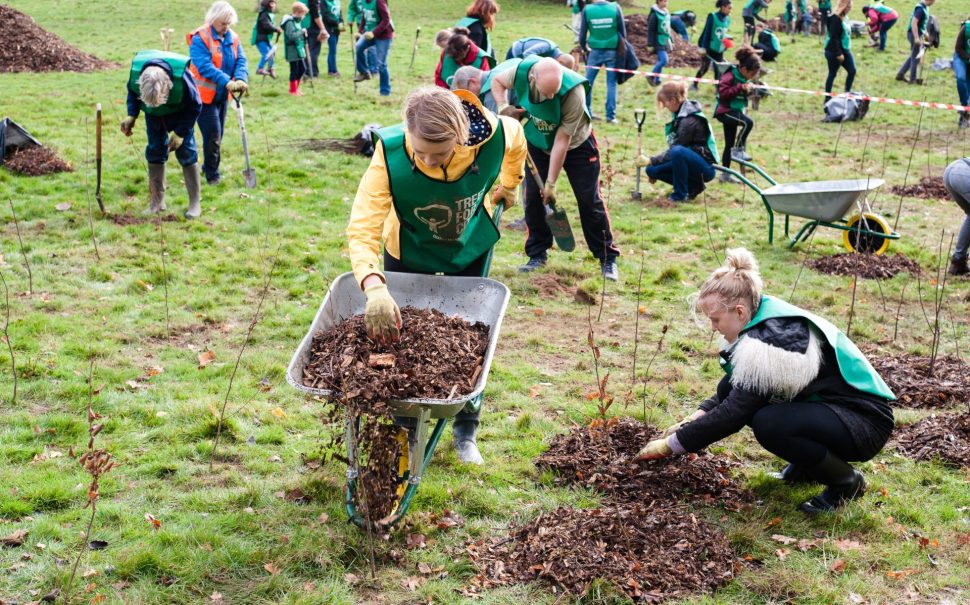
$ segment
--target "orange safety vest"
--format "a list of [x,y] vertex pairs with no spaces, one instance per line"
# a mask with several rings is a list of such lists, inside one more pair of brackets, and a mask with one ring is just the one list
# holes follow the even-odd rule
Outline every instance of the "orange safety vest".
[[[210,52],[214,68],[221,69],[223,57],[221,43],[213,38],[211,34],[211,26],[207,24],[187,34],[186,39],[187,45],[191,47],[192,37],[197,33]],[[218,87],[216,83],[202,76],[194,64],[190,63],[189,69],[195,80],[203,103],[210,104],[214,101]],[[233,41],[232,46],[234,59],[238,59],[239,53],[239,36],[231,30]]]

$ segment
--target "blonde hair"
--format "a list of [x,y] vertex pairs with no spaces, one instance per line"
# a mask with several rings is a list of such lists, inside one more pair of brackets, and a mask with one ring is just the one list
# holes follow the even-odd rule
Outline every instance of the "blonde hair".
[[308,13],[309,9],[306,5],[299,1],[293,3],[291,9],[291,13],[295,15],[302,14],[304,15]]
[[150,66],[144,69],[138,80],[139,90],[139,96],[146,106],[154,108],[163,105],[167,102],[170,93],[174,83],[162,67]]
[[449,91],[439,87],[426,86],[411,91],[405,99],[402,113],[406,130],[411,134],[419,136],[428,141],[438,143],[453,140],[460,145],[467,141],[470,124],[467,115],[458,96]]
[[687,100],[688,92],[688,86],[686,82],[682,81],[665,81],[658,89],[656,95],[656,105],[661,108],[663,102],[675,100],[681,103]]
[[714,299],[726,307],[737,305],[744,305],[749,311],[749,319],[756,313],[761,301],[763,285],[756,259],[750,251],[744,248],[728,249],[724,264],[712,272],[692,301],[692,307],[696,310],[696,304],[706,299]]
[[209,7],[209,11],[205,16],[205,25],[211,25],[217,21],[225,21],[231,27],[239,22],[239,15],[236,14],[236,10],[227,2],[220,0]]

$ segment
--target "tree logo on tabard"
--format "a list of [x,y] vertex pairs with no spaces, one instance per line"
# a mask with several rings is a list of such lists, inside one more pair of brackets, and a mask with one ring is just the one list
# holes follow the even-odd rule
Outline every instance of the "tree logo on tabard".
[[443,234],[439,232],[452,223],[453,217],[453,211],[449,206],[442,204],[431,204],[427,206],[414,209],[413,213],[418,220],[425,224],[434,236],[438,237]]

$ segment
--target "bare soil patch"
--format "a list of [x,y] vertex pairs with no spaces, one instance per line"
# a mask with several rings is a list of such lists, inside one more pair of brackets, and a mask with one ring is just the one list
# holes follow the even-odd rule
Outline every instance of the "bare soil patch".
[[[130,214],[110,214],[108,217],[110,221],[116,225],[121,226],[141,225],[147,223],[155,223],[159,218],[155,216],[137,216]],[[175,214],[170,213],[161,215],[162,222],[177,222],[181,219]]]
[[862,278],[873,279],[889,279],[901,272],[906,271],[914,274],[920,271],[918,263],[900,254],[888,255],[878,255],[847,252],[830,256],[826,256],[810,260],[807,264],[818,272],[835,275],[850,276],[857,275]]
[[26,149],[14,150],[4,158],[3,166],[16,173],[27,176],[38,176],[62,172],[72,172],[72,165],[58,157],[54,151],[45,147],[32,147]]
[[[637,57],[644,66],[651,66],[656,63],[656,53],[648,53],[647,32],[647,14],[636,14],[625,17],[625,21],[628,39],[635,49]],[[699,67],[703,59],[704,55],[700,49],[694,45],[684,41],[679,35],[673,34],[671,38],[672,49],[668,51],[668,62],[666,67],[672,68],[689,67]]]
[[941,408],[956,405],[967,405],[970,400],[970,366],[958,358],[950,357],[937,357],[934,364],[932,376],[929,372],[930,357],[907,354],[892,356],[882,356],[869,353],[868,359],[897,397],[896,406],[910,408]]
[[935,414],[916,423],[896,430],[893,436],[893,444],[898,451],[909,458],[920,461],[926,461],[936,458],[953,467],[970,467],[970,411],[955,415],[943,414],[939,415]]
[[69,71],[78,72],[88,72],[115,67],[113,63],[102,60],[78,49],[37,25],[31,17],[5,5],[0,5],[0,38],[4,39],[0,47],[0,73]]
[[943,182],[942,176],[933,176],[931,177],[922,177],[918,183],[904,186],[900,185],[892,186],[891,191],[895,194],[910,197],[915,197],[923,199],[950,199],[950,195]]

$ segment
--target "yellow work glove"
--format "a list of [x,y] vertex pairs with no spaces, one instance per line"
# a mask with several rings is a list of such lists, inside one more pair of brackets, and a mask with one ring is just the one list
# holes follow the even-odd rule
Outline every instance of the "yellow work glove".
[[360,33],[358,32],[357,32],[353,34],[353,39],[356,44],[361,38],[362,37]]
[[375,36],[373,32],[374,31],[367,31],[364,35],[365,40],[369,41],[373,40]]
[[501,202],[506,210],[510,208],[515,204],[516,193],[514,189],[510,190],[499,184],[492,193],[492,199],[493,207],[497,207]]
[[341,21],[338,25],[338,32],[345,32],[347,28],[345,23]]
[[555,205],[557,201],[556,197],[555,188],[555,183],[546,182],[542,192],[543,201],[548,205]]
[[121,131],[125,136],[130,137],[132,134],[132,130],[134,125],[136,121],[135,117],[129,116],[122,120],[120,127]]
[[642,154],[635,158],[634,162],[636,167],[640,168],[645,167],[650,165],[650,161],[648,157]]
[[668,427],[663,431],[662,436],[665,438],[676,433],[682,426],[692,421],[692,418],[686,418]]
[[636,458],[637,461],[655,460],[665,458],[669,456],[673,453],[665,438],[650,441],[639,453]]
[[383,341],[394,341],[399,339],[402,320],[398,305],[391,296],[385,283],[379,283],[365,288],[364,293],[367,300],[365,310],[365,324],[369,337]]
[[248,90],[248,85],[245,81],[239,80],[231,80],[226,86],[227,91],[234,94],[240,95],[244,93]]
[[172,152],[176,151],[182,145],[183,141],[183,137],[180,137],[173,132],[170,135],[168,147],[168,151]]

